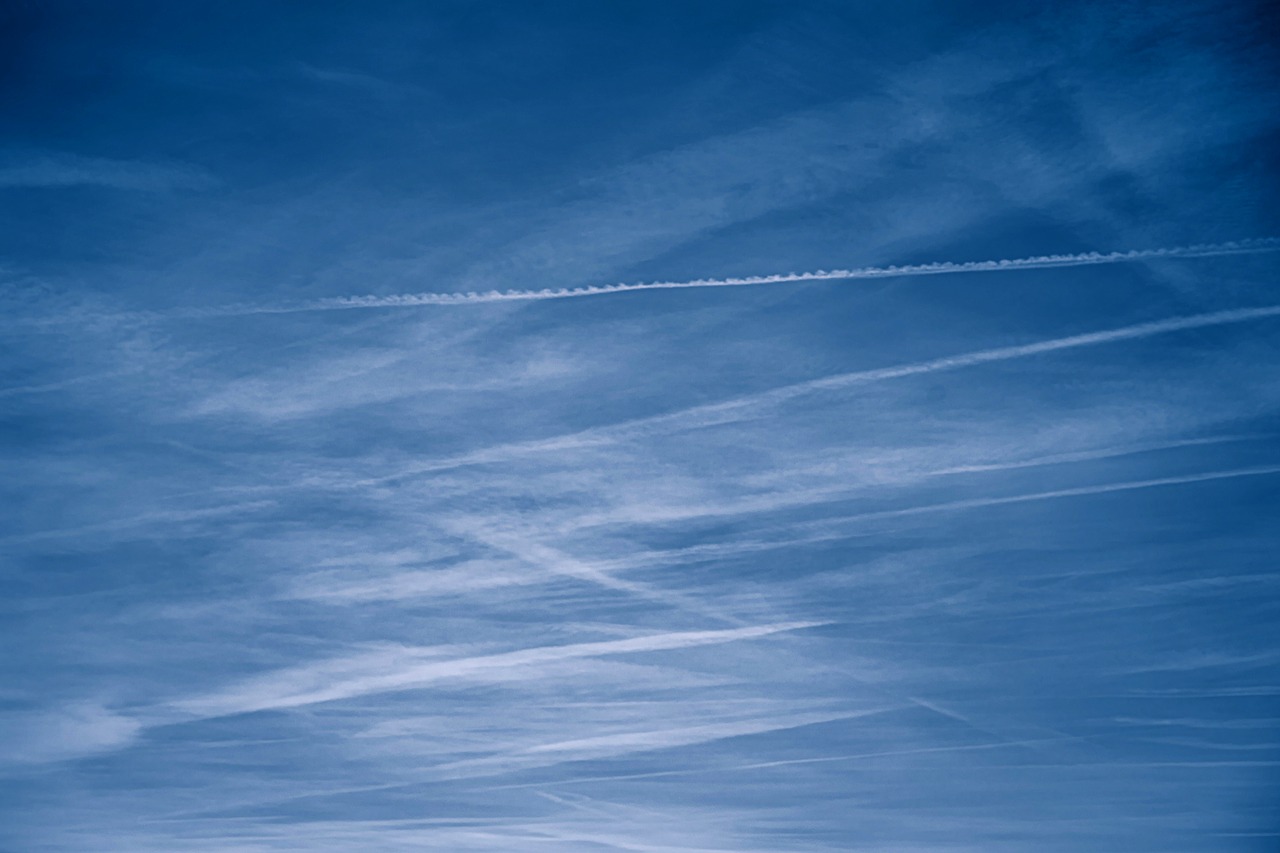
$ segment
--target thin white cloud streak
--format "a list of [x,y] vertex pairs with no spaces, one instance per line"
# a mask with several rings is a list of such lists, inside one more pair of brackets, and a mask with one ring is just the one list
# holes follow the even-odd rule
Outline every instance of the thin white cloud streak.
[[1244,322],[1280,316],[1280,304],[1254,308],[1234,309],[1148,322],[1112,329],[1070,336],[1028,344],[997,348],[898,366],[847,373],[800,383],[726,402],[697,407],[656,419],[688,416],[695,413],[707,416],[707,425],[716,423],[714,416],[720,413],[784,402],[814,391],[833,390],[855,385],[976,366],[1083,347],[1106,344],[1213,326]]
[[444,680],[482,677],[520,671],[527,680],[539,679],[539,666],[568,660],[672,650],[753,639],[824,624],[820,622],[785,622],[735,629],[675,632],[624,639],[532,648],[496,654],[439,660],[440,649],[430,647],[396,649],[389,653],[325,661],[320,664],[273,671],[228,690],[171,704],[172,709],[204,719],[257,711],[291,708],[354,697],[424,687]]
[[525,454],[583,449],[659,432],[704,428],[738,421],[763,408],[779,405],[812,393],[1025,358],[1055,352],[1140,339],[1184,331],[1280,317],[1280,304],[1251,308],[1232,309],[1154,321],[1020,345],[995,348],[883,368],[849,372],[793,384],[737,398],[544,439],[502,445],[433,462],[414,465],[392,475],[361,481],[354,485],[374,485],[409,476],[504,460]]
[[448,568],[399,572],[382,575],[371,575],[367,569],[342,573],[322,572],[309,574],[289,584],[282,597],[325,602],[341,605],[381,601],[391,601],[427,597],[474,594],[504,587],[540,584],[548,581],[545,575],[529,571],[515,561],[469,560]]
[[1063,489],[1002,497],[971,499],[897,509],[862,513],[811,523],[815,526],[858,521],[884,519],[923,514],[1092,495],[1254,476],[1264,476],[1280,474],[1280,465],[1271,465],[1228,470],[1181,476],[1177,476]]
[[472,778],[507,774],[549,767],[571,762],[621,757],[640,753],[701,745],[734,738],[751,736],[902,711],[907,705],[894,705],[851,712],[802,714],[665,729],[623,732],[536,745],[510,753],[440,765],[432,769],[450,778]]
[[899,709],[892,708],[858,712],[805,714],[789,717],[703,725],[671,729],[616,733],[542,744],[525,749],[525,753],[578,754],[583,753],[622,754],[691,744],[831,722]]
[[794,759],[787,759],[722,766],[712,766],[677,770],[558,779],[553,782],[544,781],[493,786],[486,789],[491,791],[554,787],[597,782],[689,776],[799,765],[853,761],[866,759],[924,754],[991,750],[1011,747],[1034,746],[1076,739],[1071,736],[1018,740],[1006,740],[990,743],[919,748]]
[[[730,618],[688,597],[617,577],[617,573],[725,559],[740,555],[838,539],[849,534],[840,532],[697,545],[675,549],[629,549],[625,555],[579,559],[556,549],[510,535],[488,534],[470,527],[451,527],[452,532],[507,551],[529,565],[522,569],[520,561],[494,560],[469,560],[455,566],[371,575],[363,562],[359,571],[310,573],[290,584],[283,597],[319,601],[336,605],[467,595],[506,587],[542,585],[557,577],[568,577],[721,618]],[[572,521],[572,530],[616,523],[675,523],[703,518],[765,513],[814,502],[849,499],[865,492],[865,488],[832,487],[801,492],[789,492],[725,504],[689,504],[638,515],[634,511],[581,516]],[[926,477],[1003,471],[1036,466],[1066,464],[1188,447],[1208,446],[1262,438],[1256,434],[1223,436],[1136,444],[1120,447],[1039,456],[1008,462],[949,466],[938,468],[909,464],[897,476],[874,485],[912,483]]]
[[1227,443],[1247,441],[1265,437],[1260,435],[1228,435],[1162,442],[1149,442],[1118,448],[1107,448],[1066,453],[1044,455],[1023,460],[980,464],[959,465],[925,472],[924,476],[944,476],[962,474],[996,472],[1036,467],[1100,460],[1181,448],[1218,445]]
[[[600,853],[604,851],[629,851],[633,853],[780,853],[778,846],[759,847],[745,840],[747,833],[732,828],[745,822],[744,817],[691,805],[660,812],[628,806],[614,808],[614,813],[589,819],[582,810],[575,811],[573,821],[559,815],[536,817],[520,816],[524,809],[508,815],[511,805],[491,804],[490,814],[477,817],[303,821],[233,817],[187,820],[165,826],[126,827],[110,835],[105,848],[89,830],[65,832],[70,844],[56,849],[91,849],[112,853],[276,853],[280,851],[336,851],[367,850],[376,853],[416,853],[423,850],[473,851],[480,853],[545,850],[557,853]],[[807,844],[803,849],[812,853],[835,853],[831,847]]]
[[275,502],[270,500],[239,503],[205,509],[157,511],[134,516],[74,527],[42,530],[0,538],[0,543],[28,543],[63,539],[86,535],[117,532],[142,527],[172,525],[215,518],[277,506]]
[[150,192],[205,189],[216,186],[217,182],[211,175],[198,168],[184,164],[120,160],[56,153],[44,153],[19,159],[10,156],[0,166],[0,188],[37,188],[54,189],[84,186],[93,186],[111,189]]
[[661,551],[641,552],[633,556],[600,561],[599,565],[613,571],[716,560],[740,554],[786,548],[841,539],[853,535],[844,526],[851,523],[1047,500],[1051,500],[1254,476],[1280,475],[1280,465],[1233,469],[1197,474],[1112,483],[999,497],[970,499],[840,516],[820,520],[756,528],[757,533],[783,533],[788,535],[775,539],[760,539]]
[[[832,449],[822,454],[817,461],[805,460],[746,477],[741,481],[752,490],[779,492],[798,482],[826,482],[838,478],[843,485],[849,483],[851,469],[858,468],[860,485],[895,485],[930,478],[1064,465],[1186,448],[1271,439],[1273,435],[1264,432],[1232,434],[1186,439],[1135,441],[1135,435],[1149,431],[1154,420],[1164,431],[1181,412],[1164,409],[1160,420],[1150,416],[1150,406],[1141,406],[1141,418],[1108,419],[1112,412],[1100,408],[1077,411],[1071,418],[1060,415],[1044,418],[1046,425],[1029,430],[1025,422],[1018,422],[1016,431],[996,432],[997,424],[988,424],[979,440],[966,435],[953,442],[898,445],[894,442],[856,444]],[[1090,427],[1091,448],[1046,453],[1068,443],[1082,444],[1081,432]],[[1186,431],[1204,426],[1201,421],[1184,421],[1178,425]],[[1106,443],[1125,438],[1124,443]],[[1027,433],[1032,432],[1035,438],[1027,440]]]
[[[290,789],[222,804],[213,810],[249,806],[280,805],[314,798],[402,790],[445,779],[480,778],[586,760],[689,746],[831,722],[869,718],[894,713],[909,705],[879,705],[852,711],[802,709],[795,702],[784,700],[705,699],[683,692],[667,700],[584,703],[549,696],[546,702],[520,702],[520,714],[512,715],[506,705],[493,714],[464,710],[449,714],[385,720],[350,736],[348,743],[372,744],[399,758],[414,756],[414,770],[407,779],[370,785],[330,787],[302,791]],[[198,808],[170,813],[164,819],[189,818],[210,812],[209,804],[196,804]]]
[[186,312],[179,316],[209,317],[365,309],[377,309],[575,298],[641,291],[749,286],[820,281],[845,281],[1102,265],[1152,260],[1217,257],[1280,251],[1280,238],[1259,238],[1231,242],[1103,253],[1093,252],[965,262],[938,262],[909,265],[828,270],[756,276],[593,285],[574,288],[477,292],[427,292],[387,296],[356,295],[277,305],[237,305]]
[[1280,726],[1280,718],[1236,719],[1172,718],[1149,718],[1115,717],[1108,721],[1116,724],[1149,727],[1176,727],[1202,729],[1249,730],[1260,729],[1274,729]]
[[[671,523],[718,517],[737,517],[752,514],[764,514],[792,508],[852,499],[876,487],[908,485],[930,477],[963,474],[996,472],[1042,466],[1107,459],[1162,450],[1211,445],[1244,440],[1248,437],[1226,436],[1142,444],[1121,448],[1112,448],[1042,456],[1018,461],[956,466],[933,469],[913,464],[907,459],[898,470],[879,471],[874,481],[860,483],[854,486],[836,485],[800,490],[785,490],[785,483],[780,484],[774,493],[754,496],[720,504],[704,502],[685,505],[664,505],[651,508],[642,513],[632,506],[622,510],[580,514],[557,532],[576,531],[592,527],[622,524]],[[630,562],[624,560],[617,563],[617,567],[626,567]]]
[[50,383],[0,388],[0,398],[32,394],[39,394],[60,391],[72,387],[114,379],[137,371],[119,370],[72,378]]
[[501,549],[522,561],[547,573],[595,584],[605,588],[733,624],[741,625],[742,621],[679,593],[657,588],[650,585],[618,578],[569,554],[541,543],[515,536],[486,531],[460,531],[455,528],[453,532],[467,536],[488,546]]

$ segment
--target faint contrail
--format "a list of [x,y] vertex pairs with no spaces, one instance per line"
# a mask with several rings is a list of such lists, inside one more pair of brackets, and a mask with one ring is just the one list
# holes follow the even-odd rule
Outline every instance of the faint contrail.
[[388,296],[356,295],[282,304],[238,305],[182,312],[180,316],[209,317],[321,311],[410,307],[560,299],[603,295],[636,291],[745,286],[815,281],[856,280],[1100,265],[1160,259],[1214,257],[1280,251],[1280,238],[1261,238],[1221,243],[1103,253],[1094,252],[966,262],[940,262],[911,265],[827,270],[759,276],[611,284],[555,289],[473,292],[426,292]]
[[741,620],[708,607],[686,595],[645,584],[619,578],[598,567],[564,552],[540,543],[515,536],[480,530],[457,530],[447,527],[458,535],[507,552],[527,564],[539,567],[550,574],[573,578],[609,589],[708,616],[724,622],[741,625]]
[[453,457],[417,464],[394,474],[360,482],[367,485],[425,473],[499,461],[518,455],[584,449],[653,434],[705,428],[741,421],[756,412],[817,392],[832,391],[917,375],[948,371],[1068,350],[1144,338],[1202,328],[1280,317],[1280,304],[1253,308],[1233,309],[1159,320],[1031,343],[977,351],[906,364],[837,374],[721,401],[548,438],[491,447]]
[[[1022,740],[1004,740],[990,743],[943,746],[790,759],[721,766],[707,766],[673,770],[557,779],[555,784],[559,786],[607,781],[616,781],[738,772],[747,770],[820,763],[843,762],[883,757],[998,749],[1010,747],[1035,745],[1078,739],[1071,736],[1062,736]],[[546,785],[545,781],[492,786],[485,790],[509,790],[536,787]]]
[[[365,659],[335,658],[255,676],[223,691],[179,701],[169,706],[183,715],[207,719],[238,714],[298,707],[360,696],[423,688],[438,682],[518,672],[525,678],[538,678],[539,666],[567,661],[715,645],[758,638],[829,624],[816,621],[794,621],[727,629],[659,633],[621,639],[519,649],[515,651],[438,660],[435,647],[400,647],[389,653]],[[157,725],[172,721],[161,718]]]
[[861,513],[810,523],[803,526],[817,528],[852,522],[884,519],[941,512],[948,512],[987,507],[1076,497],[1245,477],[1280,475],[1280,465],[1266,465],[1193,474],[1062,489],[1000,497],[970,499]]

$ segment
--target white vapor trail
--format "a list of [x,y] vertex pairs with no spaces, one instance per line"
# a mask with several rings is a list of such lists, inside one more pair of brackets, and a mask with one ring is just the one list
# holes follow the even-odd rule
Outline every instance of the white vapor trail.
[[867,512],[808,523],[804,527],[829,528],[834,524],[895,518],[899,517],[1059,499],[1238,478],[1280,475],[1280,465],[1267,465],[1194,474],[1062,489],[1001,497],[969,499],[895,509]]
[[[987,364],[1077,348],[1143,338],[1181,331],[1243,322],[1280,316],[1280,304],[1253,308],[1233,309],[1148,322],[1021,345],[1002,347],[895,366],[841,374],[783,387],[739,399],[701,406],[673,414],[685,417],[697,412],[710,426],[718,421],[720,413],[763,405],[781,403],[812,392]],[[699,419],[695,419],[695,426],[705,425]],[[656,416],[654,420],[672,416]]]
[[[929,747],[769,761],[723,766],[708,766],[674,770],[600,776],[588,776],[555,780],[554,784],[560,786],[608,781],[624,781],[641,779],[731,773],[748,770],[820,763],[845,762],[877,758],[936,753],[944,753],[1001,749],[1010,747],[1033,746],[1076,739],[1069,736],[1017,740],[1005,740],[989,743]],[[547,781],[490,786],[484,790],[490,791],[520,789],[547,786]]]
[[758,411],[818,392],[835,390],[912,376],[959,369],[1073,349],[1139,339],[1189,330],[1280,317],[1280,304],[1250,308],[1232,309],[1147,322],[1020,345],[995,348],[888,367],[843,373],[784,386],[754,394],[553,437],[498,446],[432,462],[418,464],[394,474],[361,482],[368,485],[420,474],[497,461],[524,454],[582,449],[657,433],[706,428],[741,420]]
[[1259,238],[1231,242],[1103,253],[1096,252],[1034,256],[1021,258],[964,262],[938,262],[912,265],[826,270],[758,276],[595,285],[573,288],[476,292],[426,292],[386,296],[356,295],[274,305],[238,305],[184,312],[183,316],[210,317],[341,310],[393,308],[575,298],[637,291],[749,286],[813,281],[858,280],[1099,265],[1163,259],[1215,257],[1280,251],[1280,238]]
[[826,624],[819,621],[777,623],[732,629],[674,632],[623,639],[529,648],[509,652],[440,660],[434,648],[401,648],[386,653],[337,659],[266,673],[221,692],[180,701],[171,706],[183,714],[205,719],[257,711],[292,708],[366,695],[421,688],[444,680],[475,678],[518,671],[527,679],[537,679],[543,666],[563,661],[670,650],[749,640]]

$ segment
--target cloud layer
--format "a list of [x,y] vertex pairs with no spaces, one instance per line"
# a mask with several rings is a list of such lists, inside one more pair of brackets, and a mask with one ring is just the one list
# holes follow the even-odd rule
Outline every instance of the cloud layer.
[[51,853],[254,853],[439,850],[562,853],[834,853],[838,851],[1254,851],[1274,837],[1280,577],[1274,567],[1280,421],[1274,146],[1280,112],[1262,7],[1186,2],[1135,10],[1091,2],[1041,9],[927,3],[543,4],[114,5],[95,10],[53,1],[0,12],[0,109],[9,138],[0,158],[0,549],[0,850]]

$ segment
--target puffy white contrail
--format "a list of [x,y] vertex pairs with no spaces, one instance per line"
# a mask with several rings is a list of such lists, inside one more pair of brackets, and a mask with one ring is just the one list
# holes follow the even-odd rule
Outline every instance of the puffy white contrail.
[[1069,267],[1124,263],[1148,260],[1229,256],[1280,251],[1280,238],[1261,238],[1232,242],[1104,253],[1095,252],[967,262],[941,262],[913,265],[826,270],[772,275],[678,281],[660,281],[586,286],[575,288],[473,292],[426,292],[388,296],[358,295],[282,304],[236,305],[195,311],[183,315],[206,317],[341,310],[376,309],[576,298],[639,291],[764,285],[814,281],[857,280]]

